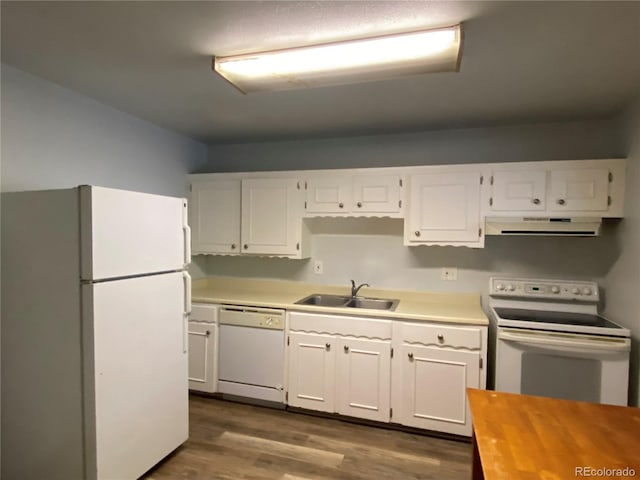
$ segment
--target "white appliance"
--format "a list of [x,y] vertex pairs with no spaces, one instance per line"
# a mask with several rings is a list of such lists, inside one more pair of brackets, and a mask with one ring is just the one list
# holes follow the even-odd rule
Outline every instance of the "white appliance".
[[219,314],[219,339],[218,390],[221,393],[280,403],[284,402],[284,353],[285,349],[284,338],[284,311],[275,309],[233,307],[220,307]]
[[497,323],[496,390],[508,392],[627,406],[628,393],[630,334],[628,330],[598,314],[599,289],[596,283],[571,281],[492,278],[490,282],[490,310]]
[[2,194],[2,478],[7,480],[136,479],[188,438],[188,403],[186,325],[190,304],[190,278],[184,270],[190,259],[186,200],[91,186],[60,190]]

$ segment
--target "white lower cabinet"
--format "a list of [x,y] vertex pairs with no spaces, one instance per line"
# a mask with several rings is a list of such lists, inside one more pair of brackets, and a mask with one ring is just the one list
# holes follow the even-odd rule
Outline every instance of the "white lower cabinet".
[[384,422],[388,422],[390,418],[390,402],[391,346],[389,341],[383,341],[340,338],[336,364],[337,368],[336,384],[337,388],[337,410],[340,414]]
[[[387,320],[292,312],[290,316],[288,375],[288,404],[292,406],[384,422],[389,421],[390,398],[391,348],[390,336],[392,323]],[[326,332],[322,334],[314,333],[319,331]]]
[[288,405],[326,412],[333,412],[335,408],[335,351],[337,340],[334,336],[293,332],[289,333],[289,348]]
[[383,320],[372,318],[290,312],[289,316],[288,391],[288,404],[297,407],[383,422],[393,422],[408,426],[466,436],[471,436],[471,421],[466,394],[466,388],[486,388],[487,327]]
[[394,393],[392,397],[393,421],[403,425],[466,436],[470,436],[472,428],[466,393],[466,388],[486,388],[486,377],[487,327],[461,326],[450,326],[439,324],[425,324],[398,322],[393,329],[394,348],[399,352],[393,359]]
[[480,388],[480,351],[460,351],[438,348],[403,345],[398,359],[402,364],[402,407],[397,410],[398,416],[395,420],[404,425],[463,435],[471,435],[471,422],[466,397],[466,388]]
[[189,353],[188,372],[190,390],[212,393],[216,391],[217,377],[217,340],[218,336],[217,313],[218,306],[206,304],[193,304],[188,329],[188,349]]

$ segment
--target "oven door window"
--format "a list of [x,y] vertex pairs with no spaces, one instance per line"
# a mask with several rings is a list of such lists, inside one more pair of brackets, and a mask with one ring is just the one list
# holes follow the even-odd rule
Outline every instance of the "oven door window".
[[602,363],[599,359],[594,359],[555,355],[533,349],[522,352],[521,365],[522,370],[520,390],[522,394],[533,395],[580,401],[600,402],[601,393]]

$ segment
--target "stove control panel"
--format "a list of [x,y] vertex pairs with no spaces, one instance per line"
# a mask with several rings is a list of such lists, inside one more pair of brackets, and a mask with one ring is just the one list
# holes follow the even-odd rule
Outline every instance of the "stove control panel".
[[490,288],[489,295],[495,297],[532,298],[544,299],[575,300],[590,302],[597,302],[599,299],[599,294],[598,285],[593,282],[588,282],[553,280],[525,279],[504,277],[494,277],[490,279]]

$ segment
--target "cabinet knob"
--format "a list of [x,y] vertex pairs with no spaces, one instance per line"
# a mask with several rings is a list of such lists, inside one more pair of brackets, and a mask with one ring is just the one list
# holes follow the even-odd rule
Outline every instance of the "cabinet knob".
[[420,231],[416,231],[414,232],[416,237],[420,237],[421,233],[420,235]]
[[540,204],[540,199],[538,198],[533,198],[532,201],[533,204],[538,205]]
[[331,344],[330,343],[326,343],[325,346],[326,350],[329,351],[331,347]]
[[344,208],[344,204],[341,202],[338,204],[339,208]]
[[443,342],[444,340],[444,336],[442,334],[438,334],[437,337],[437,338],[439,342]]
[[248,244],[244,244],[243,247],[245,250],[248,249]]
[[358,208],[361,208],[362,207],[362,203],[361,202],[357,202],[357,204],[356,204]]
[[413,361],[414,355],[413,353],[408,353],[408,357],[410,361]]
[[349,347],[345,345],[344,348],[344,352],[347,353],[349,352]]
[[561,205],[565,205],[566,201],[563,199],[558,199],[557,202],[557,204]]
[[206,337],[209,337],[211,332],[208,330],[206,332]]
[[236,244],[231,244],[231,249],[234,250],[236,249]]

